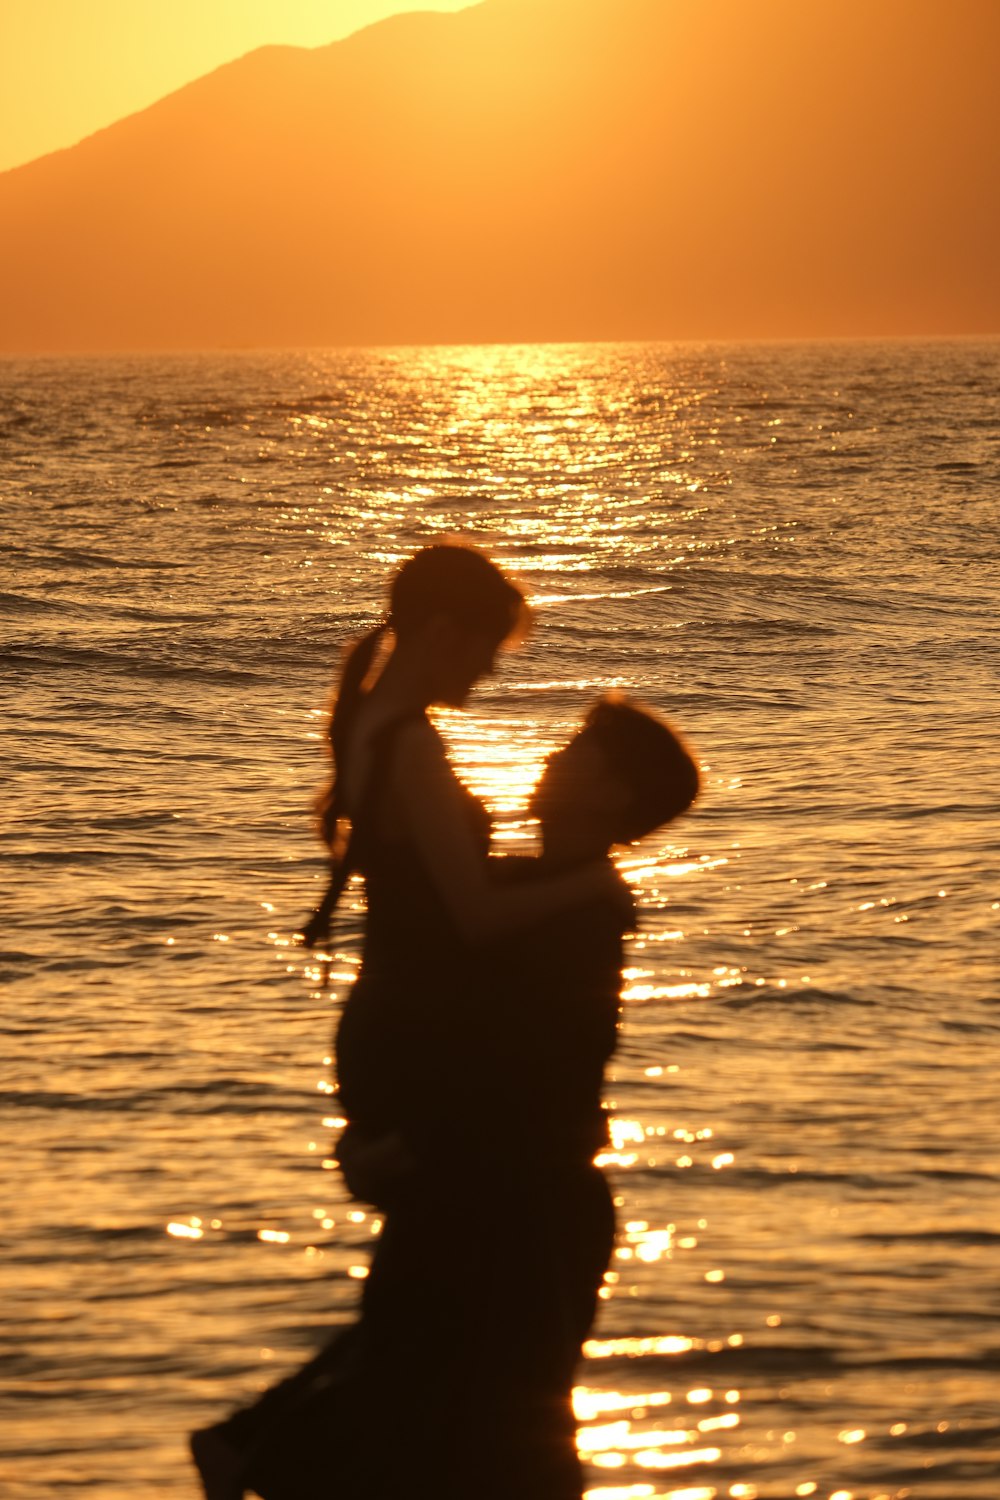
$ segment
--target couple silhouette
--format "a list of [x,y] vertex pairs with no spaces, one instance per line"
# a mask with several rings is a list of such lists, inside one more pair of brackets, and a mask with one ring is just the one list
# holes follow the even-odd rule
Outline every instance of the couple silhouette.
[[333,777],[320,809],[332,874],[324,899],[303,930],[308,945],[324,942],[339,895],[354,872],[364,876],[367,910],[361,969],[341,1014],[335,1045],[340,1105],[348,1123],[336,1150],[348,1190],[384,1215],[357,1318],[301,1370],[225,1421],[195,1433],[190,1442],[206,1500],[239,1500],[250,1491],[266,1500],[582,1500],[582,1473],[576,1450],[571,1384],[613,1246],[614,1213],[608,1185],[593,1159],[608,1141],[601,1082],[617,1036],[623,936],[636,922],[632,898],[609,857],[614,845],[637,839],[685,812],[698,794],[698,772],[690,753],[668,724],[634,703],[606,697],[592,707],[578,733],[549,759],[530,805],[542,832],[539,857],[490,857],[490,815],[457,778],[427,710],[436,704],[461,708],[504,646],[526,634],[530,619],[522,593],[482,554],[465,546],[439,545],[419,551],[394,575],[386,621],[353,645],[343,667],[330,723]]

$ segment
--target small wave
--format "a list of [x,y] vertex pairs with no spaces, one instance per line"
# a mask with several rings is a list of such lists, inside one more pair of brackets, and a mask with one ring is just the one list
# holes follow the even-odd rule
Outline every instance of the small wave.
[[950,1244],[969,1247],[990,1246],[1000,1244],[1000,1232],[964,1230],[931,1230],[905,1233],[862,1233],[854,1237],[859,1240],[882,1244],[905,1244],[909,1243]]
[[[974,803],[964,802],[930,803],[907,806],[896,803],[887,803],[872,808],[872,815],[877,816],[887,821],[906,822],[917,822],[927,820],[938,820],[943,818],[966,817],[975,807]],[[933,904],[933,900],[929,900],[929,904]]]
[[34,668],[40,671],[60,671],[101,672],[114,677],[139,678],[162,681],[191,679],[206,683],[238,685],[270,679],[274,662],[264,662],[258,667],[224,667],[214,664],[201,664],[196,661],[171,661],[146,658],[128,652],[62,646],[41,652],[34,646],[15,646],[0,656],[0,663],[13,669]]
[[826,990],[818,986],[781,988],[774,985],[757,985],[740,983],[729,987],[715,998],[714,1005],[727,1009],[739,1011],[777,1005],[786,1010],[798,1009],[815,1010],[830,1006],[869,1009],[878,1004],[872,997],[852,994],[836,990]]
[[4,416],[0,421],[0,438],[5,438],[13,435],[22,433],[25,429],[29,430],[36,425],[36,417],[30,411],[13,411]]
[[969,1170],[941,1168],[928,1169],[924,1168],[919,1174],[920,1178],[929,1182],[938,1183],[986,1183],[996,1186],[1000,1180],[1000,1175],[995,1171],[973,1171]]
[[0,1090],[0,1106],[9,1105],[18,1110],[70,1111],[89,1114],[114,1113],[139,1114],[158,1113],[166,1101],[177,1116],[232,1114],[238,1115],[285,1114],[289,1109],[288,1095],[284,1089],[262,1082],[212,1077],[211,1088],[180,1085],[157,1089],[85,1094],[53,1090]]
[[155,828],[172,824],[175,820],[172,810],[146,813],[124,814],[106,817],[86,818],[79,819],[77,826],[92,832]]
[[45,600],[34,597],[24,596],[14,593],[0,592],[0,612],[13,615],[24,614],[37,614],[66,613],[73,607],[56,600]]
[[170,570],[183,568],[189,565],[185,562],[153,558],[141,559],[122,558],[109,554],[65,548],[55,548],[48,560],[69,567],[92,569],[109,567],[117,569],[140,570]]
[[[990,1372],[1000,1369],[1000,1348],[992,1348],[977,1354],[963,1354],[957,1350],[943,1350],[939,1353],[864,1358],[846,1356],[843,1363],[855,1368],[894,1370],[904,1373],[924,1370],[947,1369]],[[940,1429],[928,1429],[928,1436]]]

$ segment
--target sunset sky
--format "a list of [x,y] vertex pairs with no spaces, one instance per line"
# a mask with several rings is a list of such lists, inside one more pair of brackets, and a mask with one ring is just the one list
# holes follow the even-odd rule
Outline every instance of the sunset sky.
[[0,291],[0,352],[664,339],[954,336],[1000,333],[999,235],[1000,127],[994,74],[1000,49],[999,0],[587,0],[0,0],[0,150]]
[[473,0],[0,0],[0,171],[73,144],[224,63],[262,45],[279,44],[313,47],[324,45],[389,15],[414,10],[458,11]]

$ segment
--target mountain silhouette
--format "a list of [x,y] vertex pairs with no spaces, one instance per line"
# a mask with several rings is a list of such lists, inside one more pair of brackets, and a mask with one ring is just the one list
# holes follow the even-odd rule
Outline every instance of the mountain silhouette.
[[261,48],[70,148],[0,175],[0,350],[11,352],[398,343],[978,333],[999,331],[1000,115],[994,103],[1000,5],[989,0],[660,0],[487,0],[460,13],[399,15],[322,49]]

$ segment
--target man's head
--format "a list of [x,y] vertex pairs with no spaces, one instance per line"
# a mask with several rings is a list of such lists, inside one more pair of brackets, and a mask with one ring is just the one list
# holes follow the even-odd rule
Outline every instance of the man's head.
[[661,719],[630,701],[611,697],[600,700],[587,716],[583,726],[566,746],[551,756],[531,801],[531,812],[541,820],[546,853],[570,860],[600,857],[615,843],[628,843],[673,820],[693,804],[699,788],[699,773],[691,754],[675,732]]

